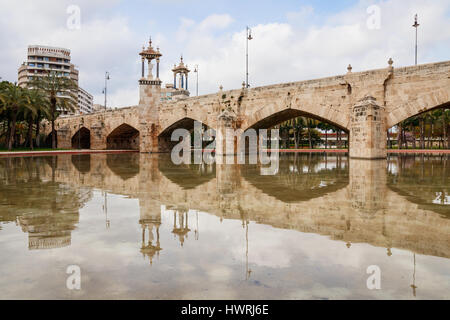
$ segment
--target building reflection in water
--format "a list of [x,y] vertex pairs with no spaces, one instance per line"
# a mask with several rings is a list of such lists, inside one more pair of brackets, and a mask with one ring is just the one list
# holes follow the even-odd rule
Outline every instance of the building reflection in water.
[[32,250],[60,248],[70,246],[72,233],[79,221],[79,209],[92,198],[92,191],[88,188],[76,186],[57,181],[61,170],[69,170],[74,164],[70,162],[70,158],[57,157],[35,158],[17,157],[0,159],[0,192],[2,196],[0,200],[1,209],[0,222],[15,221],[28,236],[28,248]]
[[[447,200],[450,183],[448,156],[392,156],[387,160],[374,161],[350,160],[344,155],[307,155],[291,154],[280,158],[276,175],[265,175],[264,165],[173,165],[168,157],[161,155],[128,154],[124,155],[95,155],[79,157],[63,156],[39,158],[0,158],[0,194],[5,195],[0,201],[2,207],[1,222],[17,222],[29,236],[29,249],[54,248],[71,245],[71,233],[79,222],[79,210],[92,196],[92,189],[102,190],[104,198],[103,207],[107,229],[110,225],[108,214],[107,192],[139,199],[142,236],[140,252],[152,262],[162,253],[161,234],[162,216],[170,217],[171,228],[165,229],[178,239],[181,247],[188,241],[194,220],[196,225],[192,239],[199,239],[198,210],[226,219],[241,220],[245,233],[245,270],[247,280],[252,272],[248,262],[249,223],[254,222],[279,228],[323,235],[342,242],[351,250],[354,243],[365,243],[385,248],[388,256],[392,256],[392,248],[401,248],[416,253],[449,258],[449,208]],[[416,290],[414,269],[414,280],[411,287]],[[442,195],[439,201],[435,201],[437,195]]]

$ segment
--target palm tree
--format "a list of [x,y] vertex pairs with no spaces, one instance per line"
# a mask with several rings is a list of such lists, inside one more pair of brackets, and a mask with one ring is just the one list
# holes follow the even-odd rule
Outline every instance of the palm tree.
[[428,113],[428,120],[429,118],[431,129],[430,127],[429,144],[429,148],[432,149],[433,149],[433,138],[435,134],[435,126],[439,117],[438,111],[433,111]]
[[[440,110],[440,119],[442,123],[442,139],[443,149],[450,148],[450,142],[448,129],[450,120],[450,113],[448,109],[444,109]],[[447,143],[447,148],[446,146]]]
[[28,93],[26,89],[20,87],[16,84],[8,83],[3,89],[1,94],[2,96],[2,104],[6,106],[6,110],[9,114],[10,120],[10,124],[8,136],[8,150],[11,150],[14,140],[16,129],[16,125],[18,117],[20,113],[26,110],[31,112],[35,111],[33,107],[29,102],[27,93]]
[[9,132],[9,118],[7,115],[6,94],[6,87],[8,83],[9,82],[3,81],[1,82],[0,83],[0,120],[2,123],[2,127],[3,131],[1,135],[3,136],[3,135],[7,136]]
[[308,134],[309,148],[312,149],[312,136],[311,129],[317,127],[318,121],[310,118],[308,118],[307,121]]
[[36,78],[28,84],[29,86],[43,91],[47,98],[49,106],[49,120],[51,121],[52,131],[52,149],[56,149],[56,138],[55,121],[61,111],[68,111],[70,112],[75,110],[77,102],[77,97],[76,93],[77,87],[76,83],[72,80],[66,77],[61,76],[55,72],[50,72],[45,76]]
[[397,126],[397,141],[398,149],[402,149],[403,145],[404,138],[403,127],[403,122],[400,122]]
[[[43,113],[48,117],[50,116],[48,112],[48,102],[45,96],[42,91],[35,89],[29,89],[28,92],[28,103],[33,106],[33,112],[26,110],[24,114],[24,118],[28,123],[28,128],[27,141],[31,150],[33,150],[33,125],[36,121],[36,138],[38,138],[40,121],[39,119]],[[38,121],[35,120],[38,119]]]
[[328,131],[333,130],[334,128],[334,127],[327,123],[323,122],[318,122],[320,123],[316,126],[320,129],[324,131],[325,131],[325,149],[329,148],[328,147]]
[[420,114],[422,115],[419,115],[419,119],[420,133],[420,147],[422,150],[425,149],[425,118],[424,114]]
[[294,138],[295,148],[298,149],[299,145],[300,140],[301,142],[302,137],[302,133],[303,129],[305,126],[305,122],[303,117],[299,117],[295,119],[294,120],[293,128],[294,134]]
[[[411,117],[403,122],[404,129],[405,128],[407,128],[410,133],[409,137],[412,142],[412,148],[415,149],[416,149],[416,139],[415,128],[416,128],[418,124],[418,120],[417,117]],[[406,148],[408,148],[408,141],[406,138],[406,131],[404,134],[405,139],[404,139],[406,144]]]
[[450,120],[450,110],[448,109],[444,109],[443,116],[444,137],[444,142],[446,139],[447,145],[447,149],[450,149],[450,136],[449,132]]

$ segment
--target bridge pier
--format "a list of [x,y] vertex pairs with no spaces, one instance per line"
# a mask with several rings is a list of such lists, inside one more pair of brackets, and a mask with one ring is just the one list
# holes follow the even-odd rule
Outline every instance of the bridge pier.
[[351,109],[350,130],[350,141],[349,150],[350,158],[369,159],[385,159],[387,156],[386,144],[387,136],[385,108],[378,105],[375,98],[371,96],[367,96],[360,101]]
[[361,214],[367,218],[375,216],[378,211],[384,208],[386,194],[387,172],[387,160],[381,159],[370,161],[367,159],[350,159],[349,164],[349,192],[348,199],[351,199],[352,205],[353,208],[358,210]]
[[57,148],[64,149],[71,149],[72,147],[72,137],[71,137],[69,128],[65,127],[64,128],[56,129],[57,139]]
[[142,79],[139,81],[140,95],[139,109],[140,133],[140,152],[145,153],[159,153],[158,143],[159,126],[159,110],[161,102],[160,100],[161,92],[161,80],[153,80],[151,81]]
[[232,158],[230,159],[226,159],[221,163],[216,163],[216,179],[217,185],[216,189],[218,194],[218,205],[220,209],[222,216],[227,216],[239,214],[239,200],[238,191],[240,188],[240,165],[226,163],[236,163],[237,160],[235,155],[228,155],[224,158]]
[[90,137],[91,139],[90,144],[90,148],[93,150],[106,150],[107,148],[106,137],[107,133],[106,132],[102,126],[96,123],[96,124],[92,125],[91,128],[91,133]]
[[216,155],[235,155],[237,151],[237,138],[235,137],[234,130],[236,126],[236,116],[232,109],[225,109],[218,117],[218,122],[216,134]]

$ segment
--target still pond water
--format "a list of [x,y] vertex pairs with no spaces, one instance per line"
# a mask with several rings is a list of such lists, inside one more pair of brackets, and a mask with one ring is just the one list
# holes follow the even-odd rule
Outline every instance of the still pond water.
[[[0,299],[117,299],[433,299],[450,299],[450,156],[391,155],[388,160],[376,161],[351,160],[345,155],[282,154],[275,169],[257,165],[174,165],[166,155],[133,154],[62,155],[51,157],[28,157],[0,158]],[[67,288],[68,266],[79,266],[81,273],[81,290],[71,290]],[[380,290],[368,290],[368,266],[377,266],[380,271]]]

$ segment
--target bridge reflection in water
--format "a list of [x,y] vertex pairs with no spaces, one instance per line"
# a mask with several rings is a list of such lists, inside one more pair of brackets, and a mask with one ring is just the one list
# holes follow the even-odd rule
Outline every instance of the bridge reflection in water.
[[[90,227],[82,223],[83,215],[96,213],[97,219],[105,219],[103,233],[128,227],[136,231],[125,237],[154,268],[166,266],[166,273],[163,277],[167,282],[171,270],[183,266],[184,256],[174,262],[173,253],[175,239],[179,248],[198,245],[198,251],[192,259],[202,261],[202,251],[225,250],[222,241],[236,244],[235,237],[244,239],[243,255],[245,279],[251,280],[259,263],[266,266],[278,266],[287,262],[277,261],[277,252],[256,250],[256,258],[252,258],[252,240],[267,242],[267,249],[280,249],[269,242],[280,243],[276,236],[292,238],[291,232],[296,231],[305,234],[305,245],[319,245],[318,252],[323,250],[314,237],[326,236],[334,248],[337,244],[361,254],[361,245],[383,248],[386,258],[392,257],[396,248],[400,256],[408,253],[445,258],[442,263],[447,264],[450,257],[449,156],[392,156],[387,160],[372,161],[348,159],[345,155],[282,155],[275,175],[267,175],[265,165],[173,165],[168,155],[128,154],[97,154],[80,156],[62,155],[55,157],[21,158],[0,158],[1,227],[9,226],[8,222],[15,222],[28,236],[28,249],[44,249],[69,248],[74,245],[72,235],[82,231],[86,234]],[[123,206],[124,198],[137,199],[139,216],[132,220],[134,209]],[[265,230],[274,237],[265,239],[251,234],[253,227],[259,236]],[[242,234],[229,227],[237,220],[243,228]],[[217,239],[218,227],[225,230],[226,239]],[[201,243],[202,234],[214,243]],[[106,234],[100,239],[119,242]],[[221,221],[220,227],[212,221],[214,215]],[[92,199],[102,202],[93,209]],[[91,233],[87,238],[102,242]],[[315,270],[310,277],[319,277]],[[305,284],[304,278],[298,285]],[[0,235],[8,230],[0,230]],[[363,269],[361,277],[366,277]]]

